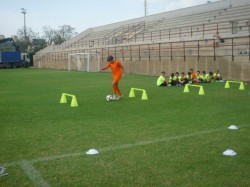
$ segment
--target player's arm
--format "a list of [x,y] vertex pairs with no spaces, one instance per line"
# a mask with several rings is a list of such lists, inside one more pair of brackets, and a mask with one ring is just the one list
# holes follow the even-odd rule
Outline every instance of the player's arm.
[[121,66],[122,72],[122,76],[125,76],[125,71],[123,66]]
[[99,72],[103,70],[105,70],[109,68],[109,63],[107,66],[100,69],[97,71]]

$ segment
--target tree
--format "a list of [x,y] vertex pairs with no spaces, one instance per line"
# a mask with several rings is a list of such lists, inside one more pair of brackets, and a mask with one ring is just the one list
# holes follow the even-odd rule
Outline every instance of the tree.
[[43,37],[47,42],[48,45],[51,45],[55,37],[55,35],[56,31],[49,26],[44,26],[43,29]]
[[43,29],[43,38],[45,38],[49,46],[50,45],[54,43],[54,44],[59,45],[64,42],[75,36],[77,34],[76,29],[68,25],[62,25],[64,26],[59,26],[59,29],[57,30],[53,29],[49,26],[44,26]]
[[29,43],[30,42],[35,38],[39,38],[39,33],[34,32],[31,28],[26,28],[26,37],[25,39],[24,29],[18,29],[17,35],[19,39],[25,41]]
[[39,33],[34,32],[31,28],[27,28],[26,31],[26,39],[24,33],[24,29],[18,29],[17,34],[16,44],[18,45],[21,52],[27,52],[28,47],[31,47],[32,45],[32,43],[33,39],[38,38],[39,38]]
[[77,34],[76,29],[68,25],[62,25],[64,26],[60,26],[58,32],[58,33],[61,37],[62,39],[66,41],[67,40],[68,40]]
[[29,50],[33,49],[34,54],[35,52],[39,51],[47,46],[46,41],[47,40],[43,39],[35,38],[37,39],[33,39],[32,42],[32,47],[27,49],[29,49]]
[[26,28],[26,36],[25,38],[24,30],[23,28],[19,29],[18,30],[17,35],[17,39],[16,37],[15,42],[19,48],[21,52],[28,52],[29,54],[33,54],[38,51],[46,47],[46,46],[54,44],[59,45],[64,42],[75,36],[77,34],[76,29],[68,25],[64,25],[58,27],[60,28],[56,30],[51,28],[50,26],[44,26],[43,29],[43,37],[41,38],[39,37],[39,33],[34,32],[31,28]]

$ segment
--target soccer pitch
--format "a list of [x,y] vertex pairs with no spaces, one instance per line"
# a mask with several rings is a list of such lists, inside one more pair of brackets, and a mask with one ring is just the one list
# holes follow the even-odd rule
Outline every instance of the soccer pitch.
[[[230,84],[230,89],[224,87],[226,83],[219,83],[201,84],[204,88],[205,95],[198,95],[199,88],[189,87],[190,93],[183,93],[184,87],[156,87],[156,77],[135,75],[126,75],[120,82],[119,86],[124,96],[121,100],[108,102],[105,100],[106,95],[112,94],[111,73],[94,73],[31,69],[9,69],[0,71],[0,113],[0,138],[1,142],[0,153],[0,165],[6,168],[7,175],[0,178],[0,186],[12,187],[21,186],[110,186],[118,187],[123,186],[244,186],[250,186],[250,135],[250,117],[249,113],[250,103],[249,86],[245,85],[245,90],[239,90],[239,84]],[[61,93],[75,94],[79,107],[70,107],[71,98],[67,97],[68,104],[60,104]],[[145,89],[149,100],[141,100],[142,92],[135,91],[135,98],[128,98],[131,88]],[[228,149],[232,149],[237,152],[237,156],[225,156],[221,153]],[[86,151],[93,148],[98,150],[99,154],[87,156]],[[228,130],[229,125],[236,125],[239,130]]]

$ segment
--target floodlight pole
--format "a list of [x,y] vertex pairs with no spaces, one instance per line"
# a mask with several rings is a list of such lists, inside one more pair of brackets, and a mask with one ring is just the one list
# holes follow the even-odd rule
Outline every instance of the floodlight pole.
[[148,9],[147,0],[144,0],[144,10],[145,18],[148,14]]
[[27,12],[23,7],[21,10],[21,12],[24,16],[24,36],[26,43],[27,41],[27,36],[26,25],[26,21],[25,16]]

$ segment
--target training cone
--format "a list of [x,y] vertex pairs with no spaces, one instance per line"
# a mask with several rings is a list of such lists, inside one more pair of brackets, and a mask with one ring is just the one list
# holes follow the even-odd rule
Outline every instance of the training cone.
[[94,155],[99,153],[99,151],[95,149],[91,149],[87,151],[86,154],[90,155]]
[[245,90],[245,88],[243,82],[241,82],[240,85],[239,90]]
[[235,150],[229,149],[225,151],[224,150],[223,155],[228,156],[234,156],[238,154],[234,151]]
[[142,98],[140,99],[144,100],[148,100],[148,98],[145,90],[144,89],[142,96]]
[[67,103],[66,97],[64,92],[63,94],[62,92],[61,100],[60,98],[60,103]]
[[203,86],[200,86],[199,93],[197,94],[201,95],[205,95],[204,91]]
[[227,80],[224,88],[230,88],[229,82]]
[[77,101],[75,96],[73,96],[71,103],[71,107],[77,107],[78,105]]
[[129,95],[129,97],[135,97],[134,88],[131,88]]
[[189,92],[189,88],[187,84],[186,83],[184,90],[185,93],[188,93]]

